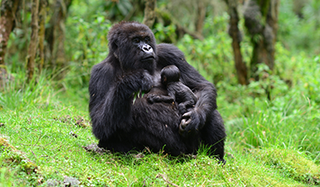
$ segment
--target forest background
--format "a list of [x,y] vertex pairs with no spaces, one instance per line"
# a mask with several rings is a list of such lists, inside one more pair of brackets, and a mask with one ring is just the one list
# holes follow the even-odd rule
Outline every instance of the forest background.
[[[320,0],[173,0],[99,0],[1,0],[0,29],[0,186],[184,186],[305,186],[320,185],[320,32]],[[105,58],[108,53],[107,33],[113,24],[123,20],[144,22],[152,29],[158,42],[172,43],[185,53],[187,61],[197,69],[206,79],[215,84],[218,91],[218,110],[222,115],[227,129],[226,156],[227,164],[223,167],[206,155],[206,148],[201,148],[196,155],[185,155],[178,157],[172,157],[163,153],[150,153],[147,148],[144,152],[125,154],[114,154],[97,149],[94,145],[98,141],[92,136],[88,111],[88,84],[92,66]]]

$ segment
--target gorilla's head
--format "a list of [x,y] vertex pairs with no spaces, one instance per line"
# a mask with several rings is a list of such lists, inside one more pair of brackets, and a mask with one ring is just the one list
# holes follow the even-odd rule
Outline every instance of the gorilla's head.
[[171,65],[167,66],[162,69],[160,73],[161,75],[161,82],[165,85],[166,85],[171,82],[178,82],[180,78],[180,72],[178,68],[174,65]]
[[145,69],[152,73],[155,69],[156,49],[156,45],[155,38],[152,32],[146,25],[135,22],[120,22],[112,27],[108,34],[109,46],[109,55],[114,56],[119,62],[121,67],[124,71],[128,71],[136,69]]

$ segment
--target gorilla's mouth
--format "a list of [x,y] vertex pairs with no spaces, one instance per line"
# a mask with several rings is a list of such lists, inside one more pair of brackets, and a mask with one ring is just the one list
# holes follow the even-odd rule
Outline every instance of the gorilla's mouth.
[[151,61],[155,59],[154,56],[151,55],[146,57],[141,60],[142,62]]

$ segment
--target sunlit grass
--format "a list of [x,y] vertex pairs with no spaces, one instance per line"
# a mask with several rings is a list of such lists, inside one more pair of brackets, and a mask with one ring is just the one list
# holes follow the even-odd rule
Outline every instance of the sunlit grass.
[[[318,58],[309,58],[303,55],[293,58],[283,55],[278,58],[290,70],[299,67],[299,71],[288,71],[283,74],[288,77],[295,77],[290,88],[276,74],[268,80],[273,84],[271,100],[266,99],[263,81],[253,83],[247,86],[233,85],[225,81],[218,83],[218,110],[222,115],[227,129],[226,152],[226,165],[222,166],[215,160],[210,158],[206,155],[207,149],[202,147],[197,155],[185,155],[178,157],[174,157],[161,153],[150,153],[147,149],[141,153],[135,152],[127,154],[113,154],[109,152],[102,153],[89,151],[85,147],[98,143],[91,131],[90,121],[88,111],[88,99],[87,86],[74,84],[71,80],[58,83],[43,76],[38,77],[31,84],[24,81],[25,73],[15,74],[15,80],[7,84],[5,88],[0,93],[0,139],[12,145],[14,149],[8,148],[7,144],[0,143],[0,186],[28,186],[53,184],[64,186],[71,178],[81,185],[86,186],[205,186],[298,186],[319,185],[320,141],[320,113],[318,87],[320,78]],[[26,161],[30,161],[35,164],[36,169],[32,172],[26,169]]]
[[[4,124],[0,128],[0,136],[5,139],[20,152],[21,156],[35,163],[37,170],[31,174],[24,171],[21,162],[2,162],[0,173],[0,184],[5,187],[13,183],[17,186],[46,185],[51,182],[62,186],[67,177],[72,177],[82,185],[87,186],[99,186],[103,185],[112,186],[230,186],[302,186],[310,184],[318,184],[320,176],[317,172],[319,160],[319,109],[301,95],[291,92],[292,96],[280,97],[272,101],[254,99],[254,105],[249,108],[241,106],[237,109],[247,111],[237,117],[238,111],[230,111],[223,108],[233,104],[223,105],[220,108],[225,119],[232,119],[226,121],[228,137],[226,143],[226,156],[227,164],[222,166],[215,160],[208,157],[205,148],[201,149],[197,155],[186,155],[178,157],[173,157],[160,153],[149,153],[147,149],[141,153],[120,154],[88,152],[84,147],[98,142],[92,134],[88,116],[86,96],[77,98],[77,90],[68,90],[68,95],[74,97],[70,100],[61,92],[56,91],[50,83],[43,78],[32,89],[27,86],[22,88],[19,84],[13,85],[0,95],[0,123]],[[4,146],[0,146],[2,160],[8,160],[8,156],[16,154],[7,150]]]

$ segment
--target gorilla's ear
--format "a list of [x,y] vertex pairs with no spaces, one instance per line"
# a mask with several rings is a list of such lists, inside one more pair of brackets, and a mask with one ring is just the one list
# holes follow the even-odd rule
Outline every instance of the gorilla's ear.
[[118,59],[119,59],[119,55],[118,44],[117,46],[116,41],[113,41],[110,45],[110,49],[109,49],[111,53],[113,53],[114,56]]
[[113,54],[119,61],[119,58],[117,52],[118,54],[118,50],[114,52]]

